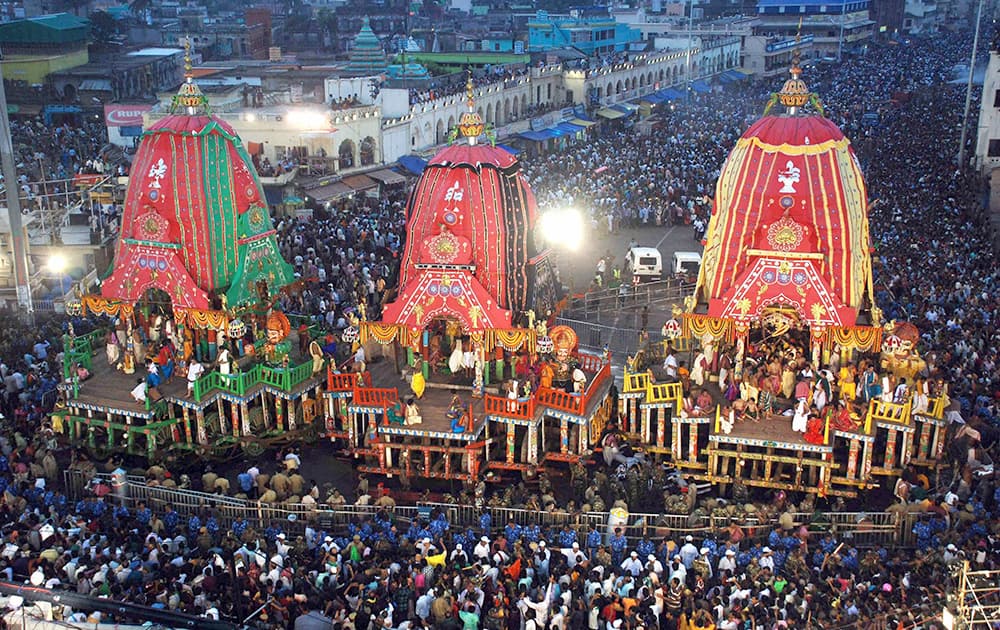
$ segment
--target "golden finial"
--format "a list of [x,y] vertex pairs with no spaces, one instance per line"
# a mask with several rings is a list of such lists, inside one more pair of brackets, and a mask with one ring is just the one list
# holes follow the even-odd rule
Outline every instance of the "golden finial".
[[182,84],[178,93],[173,99],[171,107],[172,112],[183,109],[189,116],[208,112],[208,101],[197,85],[193,80],[194,76],[192,71],[191,50],[191,40],[189,36],[184,39],[185,54],[184,58],[185,80]]
[[467,74],[466,92],[467,100],[467,104],[470,112],[474,110],[474,88],[472,78],[472,71],[468,69]]
[[466,88],[468,111],[462,114],[457,125],[458,129],[458,135],[466,139],[469,145],[475,145],[477,138],[485,132],[485,125],[483,120],[476,110],[473,90],[472,73],[469,69]]
[[781,90],[777,95],[778,100],[787,108],[789,114],[794,115],[811,100],[813,96],[809,91],[805,83],[800,79],[802,71],[799,65],[800,55],[799,44],[801,40],[801,33],[802,19],[801,16],[795,40],[796,44],[792,57],[792,64],[789,71],[791,76],[784,84]]
[[792,76],[797,79],[801,74],[801,69],[799,65],[801,57],[801,51],[799,45],[801,42],[801,33],[803,21],[803,18],[800,16],[795,38],[796,45],[793,51],[792,58],[792,66],[790,70]]
[[192,69],[191,46],[191,41],[189,36],[185,38],[184,47],[185,51],[184,58],[184,62],[185,78],[190,81],[193,77]]

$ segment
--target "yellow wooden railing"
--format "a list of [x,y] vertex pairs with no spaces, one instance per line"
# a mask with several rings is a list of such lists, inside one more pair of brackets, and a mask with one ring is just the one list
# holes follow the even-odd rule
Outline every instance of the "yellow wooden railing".
[[683,389],[682,384],[678,382],[672,383],[656,383],[648,382],[646,393],[646,403],[672,402],[674,405],[674,412],[677,413],[683,408]]
[[650,377],[649,372],[631,373],[626,369],[624,373],[624,384],[623,393],[647,392],[650,382]]
[[896,403],[883,401],[878,399],[874,399],[870,401],[865,421],[865,432],[870,433],[873,420],[874,422],[888,422],[905,426],[909,425],[911,417],[911,403],[900,404]]

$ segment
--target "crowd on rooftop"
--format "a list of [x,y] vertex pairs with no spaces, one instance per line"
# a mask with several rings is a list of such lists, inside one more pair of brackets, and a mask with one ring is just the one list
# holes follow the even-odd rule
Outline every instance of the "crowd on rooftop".
[[[960,476],[943,488],[908,470],[916,492],[898,496],[899,509],[925,512],[915,527],[917,551],[880,546],[867,548],[826,528],[818,516],[814,533],[790,520],[792,511],[811,512],[814,505],[776,493],[742,505],[698,496],[697,490],[652,465],[574,472],[569,489],[509,487],[484,505],[477,523],[449,523],[443,511],[409,524],[393,517],[392,502],[361,481],[351,501],[380,504],[386,509],[329,532],[310,519],[302,531],[275,523],[225,522],[209,508],[184,515],[167,505],[120,505],[106,482],[91,483],[84,498],[72,503],[61,486],[61,468],[92,472],[98,465],[63,449],[45,413],[57,373],[66,321],[46,317],[33,326],[12,313],[1,313],[0,344],[4,418],[0,435],[0,517],[4,524],[0,571],[10,580],[216,618],[244,620],[259,628],[418,628],[589,629],[934,628],[959,563],[995,570],[1000,556],[1000,524],[995,475]],[[869,184],[879,300],[888,316],[916,322],[929,368],[945,375],[963,421],[974,424],[985,448],[996,442],[998,274],[978,181],[969,171],[954,168],[960,88],[943,85],[948,70],[969,43],[960,35],[941,35],[896,46],[870,46],[867,55],[805,79],[825,100],[828,115],[853,139]],[[572,149],[570,159],[543,157],[524,165],[541,203],[595,207],[596,230],[613,230],[620,224],[692,223],[708,216],[713,183],[728,149],[759,112],[769,85],[734,87],[742,94],[707,96],[661,114],[666,128],[686,130],[661,142],[624,131]],[[309,223],[288,217],[277,224],[280,247],[305,285],[282,305],[339,330],[361,309],[373,320],[395,277],[404,226],[401,195],[349,200],[318,212]],[[669,498],[686,512],[739,514],[725,530],[687,535],[629,537],[584,526],[559,528],[493,521],[491,504],[547,511],[555,506],[626,507],[634,511],[663,498],[667,486]],[[345,496],[314,483],[294,449],[272,465],[254,462],[231,479],[210,470],[192,480],[155,465],[143,471],[150,483],[281,502],[341,504]],[[66,618],[93,623],[110,618],[94,611],[69,609]],[[912,92],[912,97],[894,107],[879,90]],[[866,127],[861,115],[879,109],[880,123]],[[747,527],[748,514],[756,513],[767,533]],[[57,134],[60,157],[74,143]],[[76,319],[75,333],[87,332],[88,320]],[[858,85],[879,88],[858,96]]]

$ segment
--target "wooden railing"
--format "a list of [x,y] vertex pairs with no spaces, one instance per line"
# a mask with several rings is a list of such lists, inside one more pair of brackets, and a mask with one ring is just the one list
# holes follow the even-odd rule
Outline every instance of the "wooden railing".
[[648,372],[630,373],[626,368],[623,381],[623,393],[647,392],[650,382],[650,376]]
[[939,397],[930,399],[928,407],[927,415],[939,420],[944,418],[945,396],[939,396]]
[[211,391],[217,389],[241,397],[245,396],[247,392],[255,386],[262,383],[286,391],[290,391],[307,380],[312,376],[312,364],[310,360],[297,366],[291,367],[275,367],[257,364],[245,370],[236,371],[232,374],[226,375],[213,371],[203,376],[196,381],[193,389],[194,399],[199,402]]
[[398,390],[391,388],[379,388],[355,387],[353,391],[353,404],[362,407],[385,407],[390,404],[395,404],[398,400]]
[[683,387],[681,383],[655,383],[649,382],[646,393],[646,402],[652,403],[667,402],[673,402],[675,413],[678,413],[683,407]]
[[334,373],[333,368],[328,365],[327,372],[327,391],[345,392],[352,391],[357,381],[357,375],[352,373]]
[[578,354],[580,362],[579,366],[584,372],[597,374],[605,364],[604,358],[589,354]]
[[866,433],[870,433],[872,422],[888,422],[905,426],[910,424],[911,408],[911,403],[901,404],[883,401],[878,399],[874,399],[870,401],[865,423],[865,429]]
[[525,400],[517,400],[489,394],[484,395],[484,406],[486,414],[527,420],[533,419],[535,415],[535,400],[533,396]]
[[569,394],[562,390],[544,387],[540,387],[537,392],[537,397],[538,403],[551,408],[560,410],[577,415],[583,415],[585,408],[586,399],[584,395],[578,394]]

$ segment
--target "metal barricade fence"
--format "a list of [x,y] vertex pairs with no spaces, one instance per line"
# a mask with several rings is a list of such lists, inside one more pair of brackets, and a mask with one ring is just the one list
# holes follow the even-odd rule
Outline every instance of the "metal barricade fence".
[[[241,517],[252,526],[261,529],[280,522],[282,530],[291,534],[301,533],[309,521],[327,530],[341,533],[352,520],[370,518],[384,510],[396,521],[404,523],[427,517],[439,509],[453,527],[478,529],[484,508],[468,505],[422,502],[414,506],[395,506],[388,508],[377,506],[345,505],[334,508],[320,504],[265,503],[184,489],[147,485],[142,477],[129,476],[126,480],[125,506],[133,509],[141,501],[159,514],[169,505],[183,516],[203,515],[210,511],[224,530]],[[880,512],[850,512],[792,513],[795,528],[806,526],[814,542],[830,531],[838,539],[854,547],[867,548],[882,546],[911,547],[916,544],[912,526],[927,513]],[[732,520],[730,516],[629,513],[626,522],[616,525],[632,543],[646,536],[651,540],[681,539],[688,534],[700,539],[717,535],[722,536]],[[484,509],[490,512],[493,530],[502,529],[510,520],[521,526],[537,524],[556,532],[567,524],[578,533],[579,540],[594,526],[603,535],[609,534],[610,512],[572,513],[561,511],[540,511],[491,506]],[[110,485],[112,476],[104,473],[88,474],[78,470],[68,470],[63,473],[67,495],[75,501],[85,497],[90,479],[97,478]],[[766,543],[769,534],[779,524],[776,518],[764,521],[754,517],[745,517],[737,523],[744,529],[745,541]]]
[[[281,530],[291,534],[302,534],[307,523],[313,522],[330,531],[341,532],[353,520],[373,517],[380,512],[386,512],[396,521],[409,523],[428,511],[416,506],[395,506],[388,508],[377,506],[344,505],[333,508],[320,504],[267,503],[179,488],[146,485],[144,477],[127,476],[124,503],[127,508],[134,509],[141,502],[160,515],[168,504],[183,517],[202,516],[210,512],[225,531],[240,517],[259,530],[280,522]],[[78,470],[68,470],[63,472],[67,495],[74,501],[85,498],[90,481],[95,478],[112,486],[112,475],[105,473],[88,474]]]

